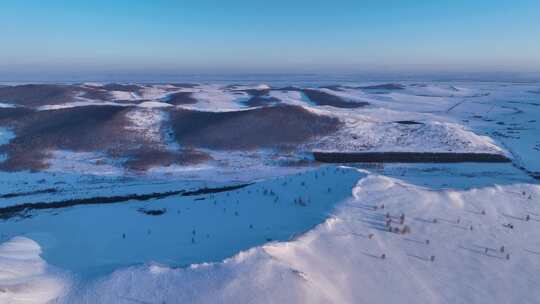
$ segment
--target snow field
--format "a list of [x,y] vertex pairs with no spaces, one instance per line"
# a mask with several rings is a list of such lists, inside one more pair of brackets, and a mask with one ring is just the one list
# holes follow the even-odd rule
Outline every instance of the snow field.
[[[305,234],[291,241],[271,243],[242,252],[220,263],[206,263],[178,269],[152,264],[121,269],[91,285],[89,289],[77,294],[78,303],[130,303],[131,299],[142,301],[201,303],[209,301],[224,303],[252,302],[257,303],[535,303],[538,297],[540,246],[538,231],[540,224],[540,186],[521,184],[507,186],[494,186],[463,191],[449,189],[436,191],[408,184],[400,180],[377,175],[369,175],[361,179],[353,190],[353,198],[344,201],[330,218]],[[386,213],[390,216],[390,227],[409,227],[410,233],[388,232]],[[513,229],[502,226],[510,223],[514,225]],[[403,213],[403,225],[400,218]]]

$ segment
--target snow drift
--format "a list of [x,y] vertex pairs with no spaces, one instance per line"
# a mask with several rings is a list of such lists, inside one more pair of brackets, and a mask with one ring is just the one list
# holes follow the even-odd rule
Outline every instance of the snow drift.
[[37,243],[30,239],[23,237],[16,237],[0,245],[0,303],[19,304],[35,304],[46,303],[57,298],[64,293],[68,285],[65,280],[52,272],[47,264],[40,256],[41,252],[41,248]]

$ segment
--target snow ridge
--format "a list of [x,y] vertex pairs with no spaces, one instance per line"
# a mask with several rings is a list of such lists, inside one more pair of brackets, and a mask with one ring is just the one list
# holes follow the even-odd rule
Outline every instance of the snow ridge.
[[[524,185],[498,186],[461,191],[451,189],[435,191],[409,184],[397,179],[372,174],[360,180],[353,190],[353,198],[342,203],[332,217],[304,235],[289,242],[272,243],[243,252],[220,263],[207,263],[179,269],[153,264],[119,270],[85,290],[78,302],[129,303],[130,299],[159,302],[205,303],[217,298],[220,303],[502,303],[533,303],[540,295],[537,288],[539,267],[540,241],[535,237],[538,227],[534,221],[515,221],[527,214],[540,214],[540,185]],[[408,226],[406,234],[389,232],[384,221],[390,221],[390,227],[402,228]],[[514,222],[514,230],[504,226],[509,222]]]
[[40,257],[41,251],[41,247],[34,241],[25,237],[16,237],[0,245],[0,303],[19,304],[33,304],[46,303],[61,296],[67,289],[68,285],[66,280],[51,272],[46,262]]

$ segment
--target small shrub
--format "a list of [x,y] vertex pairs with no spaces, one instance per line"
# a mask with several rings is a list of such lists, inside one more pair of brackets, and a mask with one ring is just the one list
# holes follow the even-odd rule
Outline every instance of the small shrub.
[[401,234],[407,234],[411,232],[411,230],[409,226],[407,225],[405,225],[401,230]]

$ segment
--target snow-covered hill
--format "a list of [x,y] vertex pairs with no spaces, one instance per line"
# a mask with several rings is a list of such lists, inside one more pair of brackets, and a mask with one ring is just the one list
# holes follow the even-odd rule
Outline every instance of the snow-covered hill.
[[[540,237],[540,139],[540,104],[537,84],[500,83],[372,82],[333,85],[293,84],[117,84],[32,85],[0,86],[0,304],[49,303],[474,303],[536,303],[540,297]],[[352,164],[345,167],[319,164],[311,152],[438,152],[505,155],[511,163],[409,164]]]
[[304,235],[289,242],[275,242],[243,252],[220,263],[200,264],[180,269],[154,264],[123,269],[97,282],[68,301],[87,303],[130,303],[133,299],[150,303],[368,303],[535,303],[539,299],[540,243],[540,187],[536,185],[493,186],[468,190],[431,190],[379,175],[370,174],[360,180],[353,190],[353,197],[341,203],[329,219]]
[[[241,152],[259,152],[263,162],[270,162],[272,158],[296,157],[296,161],[305,161],[303,154],[314,150],[332,152],[439,152],[504,154],[519,159],[499,143],[492,140],[494,128],[501,126],[495,122],[480,127],[472,122],[481,115],[468,113],[463,110],[502,115],[512,115],[511,107],[499,102],[500,87],[482,88],[429,83],[410,83],[349,86],[329,86],[323,87],[291,86],[195,84],[171,85],[125,84],[39,85],[8,86],[0,88],[0,101],[10,107],[0,108],[0,127],[13,133],[14,137],[0,147],[7,160],[0,165],[5,170],[45,170],[58,163],[57,156],[69,153],[86,153],[101,154],[117,167],[115,171],[145,171],[174,166],[211,166],[213,161],[227,162],[231,159],[216,158],[222,151]],[[538,95],[516,90],[513,95]]]

